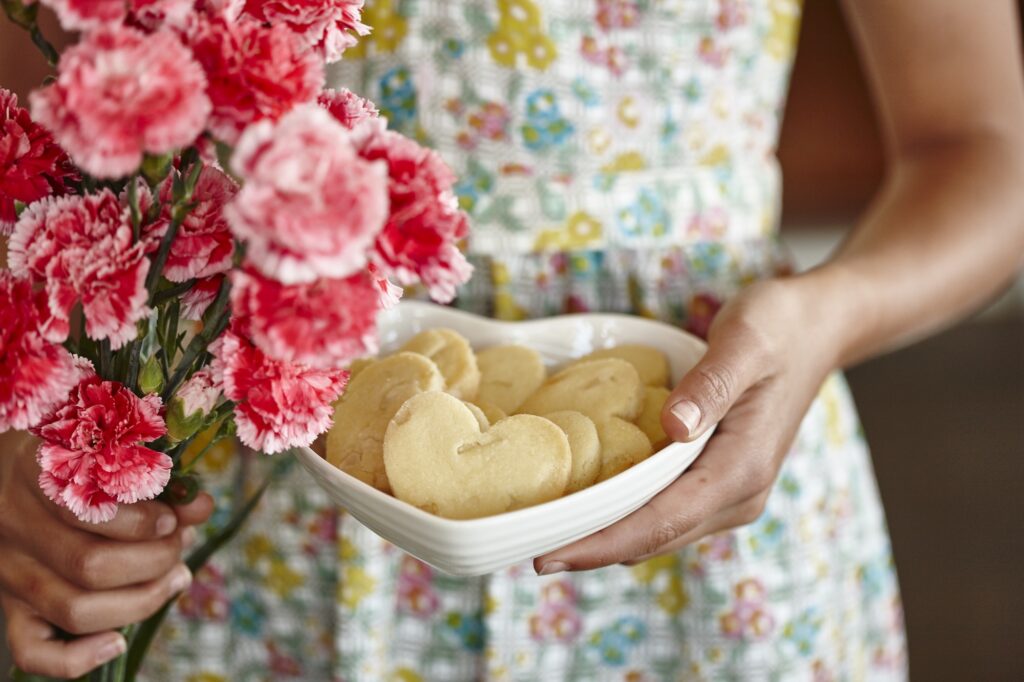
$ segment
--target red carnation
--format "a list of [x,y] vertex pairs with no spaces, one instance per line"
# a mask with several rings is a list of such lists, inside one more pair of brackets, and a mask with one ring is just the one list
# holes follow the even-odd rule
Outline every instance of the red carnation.
[[181,316],[187,320],[201,320],[203,315],[209,306],[215,300],[225,275],[221,274],[198,280],[181,298]]
[[167,455],[141,445],[161,437],[167,431],[160,413],[162,406],[159,396],[151,395],[141,398],[117,381],[104,381],[92,373],[73,388],[65,403],[31,431],[42,439],[37,458],[42,470],[39,481],[42,489],[54,502],[66,507],[83,521],[100,524],[115,517],[118,502],[128,504],[156,497],[166,487],[173,461]]
[[321,88],[324,78],[323,62],[315,54],[303,49],[292,32],[286,26],[266,26],[244,15],[234,22],[222,16],[203,15],[196,18],[186,35],[195,57],[205,70],[208,83],[207,95],[214,106],[209,125],[212,132],[224,141],[234,144],[243,130],[251,123],[265,119],[276,120],[298,104],[313,101]]
[[271,454],[293,447],[307,446],[331,426],[333,409],[331,404],[341,395],[347,382],[349,372],[342,370],[321,370],[271,359],[234,330],[229,329],[210,346],[215,358],[211,366],[215,381],[223,386],[225,396],[236,403],[234,414],[239,440],[249,447]]
[[376,315],[379,308],[380,290],[367,273],[362,272],[344,279],[320,279],[308,284],[283,285],[251,268],[232,272],[232,312],[246,322],[250,337],[260,350],[274,359],[326,369],[344,366],[357,357],[377,353]]
[[355,45],[357,41],[356,35],[362,36],[370,33],[370,28],[359,21],[364,0],[246,0],[244,12],[262,22],[285,25],[299,37],[303,45],[314,50],[329,63],[339,60],[346,49]]
[[15,279],[10,271],[2,270],[0,274],[0,317],[3,321],[0,331],[0,434],[10,429],[23,430],[35,425],[46,414],[53,410],[79,381],[81,374],[71,354],[61,346],[46,340],[39,331],[48,315],[45,292],[33,292],[30,281]]
[[[218,168],[207,166],[202,169],[190,202],[193,207],[180,225],[176,236],[169,251],[163,274],[170,282],[183,282],[195,278],[205,278],[231,269],[234,249],[234,242],[222,210],[238,190],[237,184]],[[157,243],[170,224],[175,171],[159,186],[159,193],[162,204],[162,213],[156,221],[146,227],[146,239]],[[141,209],[144,213],[152,203],[147,190],[142,190],[140,200]]]
[[50,130],[79,166],[98,178],[117,178],[130,174],[140,166],[144,153],[161,155],[191,144],[204,129],[210,110],[210,102],[204,94],[206,83],[202,70],[175,34],[166,29],[149,34],[123,26],[115,26],[94,31],[62,55],[56,82],[30,95],[33,115]]
[[27,204],[47,196],[67,194],[70,189],[69,184],[78,179],[78,174],[65,151],[58,146],[49,132],[31,119],[27,110],[18,106],[17,96],[9,91],[0,87],[0,234],[8,235],[16,220],[15,200]]
[[384,271],[392,274],[404,285],[420,280],[427,286],[431,297],[440,302],[447,302],[454,298],[457,286],[466,281],[472,273],[472,268],[455,244],[468,233],[468,217],[459,209],[452,187],[456,177],[437,153],[398,133],[378,127],[370,133],[360,135],[359,154],[366,160],[386,160],[389,177],[390,214],[384,229],[376,240],[375,260]]
[[10,241],[9,263],[14,274],[44,283],[51,317],[43,326],[43,335],[52,342],[61,342],[68,337],[70,311],[79,299],[86,319],[85,330],[91,339],[110,339],[113,350],[136,337],[136,322],[147,316],[145,279],[151,264],[144,254],[144,242],[134,242],[129,214],[111,191],[104,190],[97,195],[53,197],[36,202],[23,213],[16,225]]
[[328,89],[323,90],[318,97],[317,103],[322,108],[326,110],[340,123],[350,130],[365,121],[379,118],[379,112],[376,107],[371,101],[360,96],[345,88],[336,90]]

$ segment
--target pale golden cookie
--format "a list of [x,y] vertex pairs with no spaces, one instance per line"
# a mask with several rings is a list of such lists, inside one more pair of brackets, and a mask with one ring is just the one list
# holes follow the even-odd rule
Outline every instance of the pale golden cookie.
[[618,358],[629,362],[637,371],[643,384],[649,386],[666,387],[669,381],[669,363],[664,353],[654,348],[637,344],[625,344],[619,346],[595,351],[577,361],[582,362],[596,359],[611,358]]
[[446,390],[456,397],[466,400],[473,400],[477,395],[480,382],[480,373],[475,356],[467,340],[462,336],[453,330],[441,328],[422,331],[414,336],[402,347],[401,351],[418,353],[427,357],[435,363],[446,381]]
[[598,482],[606,480],[642,461],[653,453],[650,441],[641,429],[628,421],[616,418],[612,418],[596,424],[601,445],[602,467],[598,478]]
[[539,353],[532,349],[518,345],[506,345],[489,348],[477,353],[477,361],[481,374],[478,398],[493,404],[507,414],[514,413],[530,395],[540,387],[546,376],[546,369]]
[[592,420],[580,412],[569,410],[542,415],[561,428],[567,435],[572,455],[572,468],[565,495],[585,488],[595,483],[601,470],[601,447],[596,428]]
[[615,416],[632,421],[638,416],[643,406],[643,388],[636,369],[626,361],[614,357],[572,364],[551,377],[520,407],[519,412],[539,415],[566,410],[582,412],[596,423]]
[[384,492],[390,491],[383,463],[383,440],[389,422],[404,402],[417,393],[444,390],[444,380],[436,365],[424,356],[414,353],[399,353],[368,365],[351,380],[345,392],[335,406],[334,423],[327,436],[327,458],[330,463],[355,477]]
[[530,415],[511,416],[481,433],[478,421],[466,404],[446,393],[432,392],[414,396],[405,403],[391,421],[384,438],[384,463],[395,497],[442,517],[461,519],[482,517],[546,502],[562,495],[569,480],[572,458],[569,442],[564,432],[549,420]]
[[365,358],[358,358],[352,361],[348,368],[349,374],[349,382],[353,379],[362,371],[371,365],[375,362],[377,358],[367,357]]
[[494,424],[508,416],[508,414],[496,406],[492,403],[482,400],[478,397],[477,399],[471,402],[482,411],[490,424]]
[[481,407],[471,402],[463,401],[467,408],[474,414],[482,431],[486,430],[491,426],[492,421],[483,410]]
[[655,450],[660,450],[670,441],[661,424],[661,412],[666,400],[671,393],[668,388],[649,386],[645,390],[645,399],[644,408],[635,423],[647,436]]

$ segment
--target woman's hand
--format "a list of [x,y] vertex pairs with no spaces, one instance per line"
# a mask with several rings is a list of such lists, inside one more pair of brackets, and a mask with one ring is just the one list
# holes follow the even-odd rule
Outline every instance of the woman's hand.
[[708,351],[699,364],[684,377],[665,403],[661,424],[675,441],[692,441],[718,422],[718,429],[692,467],[641,509],[600,532],[534,560],[540,575],[569,570],[584,570],[625,562],[636,562],[689,545],[709,534],[747,524],[760,517],[784,457],[806,410],[835,361],[835,348],[823,316],[816,315],[802,278],[764,282],[747,289],[724,306],[710,330]]
[[[0,561],[0,604],[5,612],[8,642],[15,663],[26,673],[65,678],[78,677],[125,652],[125,640],[116,629],[143,620],[188,586],[192,577],[181,559],[183,544],[189,542],[190,526],[204,521],[213,510],[212,498],[203,494],[189,505],[175,508],[156,501],[120,506],[116,517],[108,523],[97,525],[83,523],[45,498],[37,482],[39,471],[34,455],[36,440],[22,434],[8,434],[0,438]],[[68,642],[58,637],[54,626],[79,637]]]

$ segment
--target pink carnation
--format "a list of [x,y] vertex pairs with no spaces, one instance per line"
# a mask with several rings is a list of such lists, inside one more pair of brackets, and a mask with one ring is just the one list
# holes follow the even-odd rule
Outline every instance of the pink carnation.
[[45,198],[26,209],[16,225],[10,241],[9,265],[16,275],[44,282],[51,318],[44,323],[43,334],[49,341],[62,342],[68,337],[70,312],[77,301],[81,300],[87,335],[94,339],[109,339],[113,350],[136,337],[136,323],[147,316],[145,281],[150,263],[144,254],[144,243],[134,241],[128,212],[108,189],[94,195]]
[[389,177],[390,214],[385,227],[376,240],[375,262],[386,272],[393,274],[404,285],[420,280],[427,286],[431,297],[440,302],[447,302],[454,298],[457,286],[465,282],[472,273],[472,268],[455,244],[468,233],[468,217],[460,210],[452,188],[455,176],[437,153],[398,133],[378,127],[370,133],[361,135],[360,154],[365,160],[386,160]]
[[263,22],[285,25],[299,36],[304,46],[311,48],[329,63],[339,60],[345,50],[357,43],[356,35],[362,36],[370,33],[370,28],[360,21],[364,0],[246,0],[244,12]]
[[293,447],[307,446],[331,426],[332,404],[343,391],[348,379],[347,370],[321,370],[275,360],[267,356],[234,330],[228,330],[210,347],[215,357],[211,367],[215,380],[223,385],[226,397],[236,403],[234,413],[239,439],[249,447],[271,454]]
[[48,316],[46,297],[43,292],[33,292],[30,281],[15,279],[10,271],[2,270],[0,274],[0,319],[4,320],[0,328],[0,434],[10,429],[24,430],[38,423],[41,418],[55,408],[78,382],[81,374],[70,353],[61,346],[46,340],[40,331],[43,322]]
[[15,200],[27,204],[47,196],[67,194],[70,190],[72,183],[78,179],[78,174],[64,150],[59,147],[46,129],[32,121],[27,110],[18,106],[17,97],[9,91],[0,87],[0,235],[8,235],[16,220]]
[[176,36],[167,29],[149,35],[128,27],[98,29],[67,50],[61,58],[57,80],[52,85],[31,93],[32,112],[40,122],[54,132],[56,138],[82,168],[98,178],[118,178],[139,168],[144,153],[163,154],[190,144],[204,129],[211,105],[205,93],[206,81],[202,70]]
[[389,310],[398,304],[403,294],[403,288],[391,282],[386,275],[382,273],[377,265],[371,262],[368,267],[368,272],[376,287],[378,292],[378,301],[379,305],[382,310]]
[[324,81],[323,63],[316,55],[302,48],[294,34],[284,26],[265,26],[245,16],[234,22],[223,16],[203,16],[197,18],[188,29],[186,38],[191,46],[195,57],[205,70],[208,82],[207,93],[213,107],[209,128],[214,134],[232,145],[248,125],[265,119],[276,120],[299,104],[314,101]]
[[160,414],[162,403],[156,394],[140,398],[122,384],[114,381],[104,381],[93,373],[72,389],[65,403],[41,422],[32,432],[42,439],[37,458],[42,470],[39,481],[44,492],[55,502],[66,507],[84,522],[99,523],[109,521],[115,516],[118,502],[128,504],[156,497],[168,483],[172,464],[169,456],[141,445],[165,435],[165,426]]
[[247,244],[247,255],[253,265],[268,276],[287,284],[310,282],[319,277],[343,278],[365,268],[367,248],[372,244],[387,216],[386,165],[367,162],[357,156],[349,132],[322,110],[313,105],[297,108],[274,125],[266,122],[250,127],[239,141],[232,163],[237,174],[245,180],[243,188],[225,211],[234,234]]
[[146,28],[152,29],[165,22],[174,25],[180,24],[193,8],[193,0],[40,0],[54,10],[62,26],[68,30],[88,30],[98,28],[106,25],[119,24],[131,18]]
[[208,368],[197,372],[177,390],[173,399],[181,402],[182,413],[185,417],[195,414],[206,415],[214,411],[221,398],[221,388],[213,379],[212,373]]
[[[234,242],[222,210],[238,190],[237,184],[223,172],[207,165],[201,172],[190,203],[194,205],[179,227],[176,237],[170,248],[162,275],[172,282],[182,282],[195,278],[205,278],[231,269],[234,250]],[[178,174],[176,170],[159,186],[159,193],[162,204],[162,212],[156,221],[145,227],[146,238],[157,242],[165,234],[170,222],[174,179]],[[148,210],[152,200],[148,195],[148,191],[142,190],[140,204],[143,213]]]
[[285,285],[264,276],[254,269],[233,271],[231,299],[233,313],[245,321],[251,339],[262,352],[274,359],[326,369],[344,366],[357,357],[377,353],[376,316],[379,307],[379,288],[366,272],[361,272],[344,279],[320,279],[308,284]]
[[364,121],[378,119],[379,112],[374,104],[369,100],[359,96],[347,89],[342,88],[337,90],[325,89],[320,94],[317,101],[318,105],[329,112],[337,121],[350,130]]
[[208,307],[215,300],[225,275],[217,275],[198,280],[181,298],[181,316],[187,320],[200,320]]

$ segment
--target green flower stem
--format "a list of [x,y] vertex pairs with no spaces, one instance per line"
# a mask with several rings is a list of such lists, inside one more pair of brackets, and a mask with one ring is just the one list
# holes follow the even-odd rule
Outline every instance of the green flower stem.
[[204,329],[192,339],[176,367],[175,372],[162,394],[163,403],[167,404],[178,388],[188,376],[194,363],[205,354],[208,345],[222,333],[226,327],[229,319],[227,307],[230,288],[230,281],[225,277],[221,284],[216,298],[204,316]]

